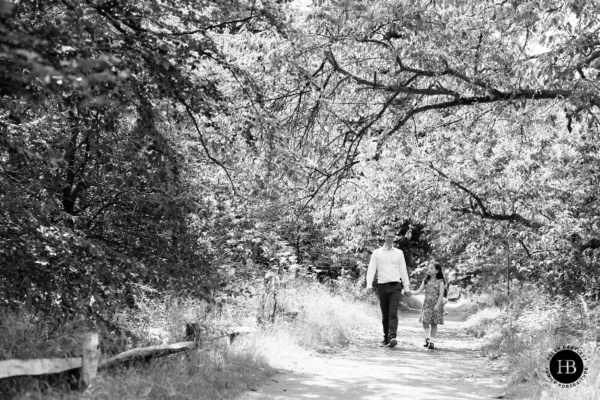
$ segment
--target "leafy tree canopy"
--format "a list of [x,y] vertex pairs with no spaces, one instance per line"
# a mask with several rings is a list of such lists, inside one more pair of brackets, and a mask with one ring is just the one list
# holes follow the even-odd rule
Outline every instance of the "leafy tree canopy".
[[318,1],[314,2],[196,1],[59,0],[0,2],[0,146],[1,251],[3,300],[61,310],[66,316],[99,303],[123,304],[139,286],[171,288],[209,297],[255,279],[269,269],[319,263],[330,264],[349,256],[361,261],[374,246],[381,223],[395,223],[414,267],[434,255],[460,276],[484,275],[499,282],[511,277],[536,280],[555,291],[598,293],[598,126],[600,51],[596,2],[566,1]]

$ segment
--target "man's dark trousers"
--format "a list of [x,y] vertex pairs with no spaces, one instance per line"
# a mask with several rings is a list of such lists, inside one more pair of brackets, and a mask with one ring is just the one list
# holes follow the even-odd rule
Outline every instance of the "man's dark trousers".
[[378,294],[382,315],[382,321],[384,333],[387,340],[389,340],[396,337],[398,325],[398,313],[399,303],[401,298],[403,286],[400,282],[395,282],[391,283],[378,284]]

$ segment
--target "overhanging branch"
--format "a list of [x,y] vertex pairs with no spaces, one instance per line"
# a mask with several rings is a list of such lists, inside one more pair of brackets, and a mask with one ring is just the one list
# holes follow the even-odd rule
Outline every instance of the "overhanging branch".
[[[410,109],[402,116],[392,128],[383,134],[378,144],[378,150],[388,138],[399,130],[414,116],[429,111],[480,104],[521,100],[552,100],[568,98],[574,93],[570,90],[556,89],[531,89],[523,88],[506,91],[495,88],[489,83],[476,78],[471,78],[454,70],[447,65],[445,69],[438,71],[422,70],[406,66],[398,59],[398,63],[401,72],[407,72],[412,74],[411,78],[400,84],[384,84],[380,80],[363,78],[347,70],[339,64],[331,50],[325,51],[325,57],[335,71],[353,80],[358,84],[375,90],[421,96],[425,98],[435,99],[432,103]],[[442,76],[452,77],[469,85],[471,91],[476,86],[482,93],[478,95],[467,95],[458,91],[445,88],[438,83],[423,87],[413,86],[419,77],[430,78],[438,78]],[[595,105],[594,98],[590,102]]]
[[479,196],[471,190],[460,183],[452,179],[447,175],[431,164],[428,166],[435,171],[440,176],[447,180],[451,184],[467,194],[476,202],[477,206],[467,207],[455,207],[451,208],[452,211],[479,216],[483,219],[487,219],[497,221],[509,221],[518,223],[529,228],[538,229],[542,227],[543,225],[525,218],[519,214],[515,213],[509,214],[501,214],[493,213],[488,210]]
[[492,220],[497,221],[506,221],[515,222],[520,224],[529,228],[538,229],[542,227],[543,225],[529,220],[520,215],[516,213],[508,214],[485,213],[472,208],[462,207],[452,207],[451,211],[459,212],[463,214],[469,214],[478,216],[484,219]]

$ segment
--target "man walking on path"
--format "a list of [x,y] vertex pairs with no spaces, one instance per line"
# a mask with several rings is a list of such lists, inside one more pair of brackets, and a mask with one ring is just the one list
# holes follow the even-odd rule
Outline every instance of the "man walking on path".
[[375,273],[377,272],[378,280],[377,290],[382,314],[382,321],[384,333],[384,339],[382,344],[392,347],[397,346],[398,310],[399,304],[403,289],[406,296],[410,297],[412,294],[409,289],[409,280],[404,256],[403,252],[393,246],[396,237],[395,232],[392,228],[386,226],[383,230],[384,240],[384,246],[375,250],[371,256],[367,272],[367,291],[372,288]]

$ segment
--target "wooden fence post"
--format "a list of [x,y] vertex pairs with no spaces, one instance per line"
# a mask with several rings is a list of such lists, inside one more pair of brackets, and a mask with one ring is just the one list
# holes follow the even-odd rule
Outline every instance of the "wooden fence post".
[[200,337],[200,324],[198,323],[186,323],[186,340],[189,341],[197,341]]
[[91,387],[97,374],[98,365],[100,356],[99,341],[99,334],[95,332],[87,335],[83,343],[82,360],[82,365],[80,373],[80,388],[85,389]]
[[82,344],[82,357],[20,360],[0,360],[0,380],[15,376],[30,376],[54,374],[74,370],[80,370],[80,378],[79,382],[80,388],[85,389],[92,386],[98,370],[108,368],[133,359],[147,359],[153,357],[159,357],[183,351],[196,349],[200,345],[197,341],[209,341],[227,337],[231,343],[239,334],[256,332],[257,328],[249,327],[230,327],[218,329],[207,336],[207,333],[202,331],[203,327],[201,323],[186,324],[186,336],[190,341],[166,345],[149,346],[132,349],[100,362],[101,354],[99,347],[99,333],[90,333],[86,335]]

